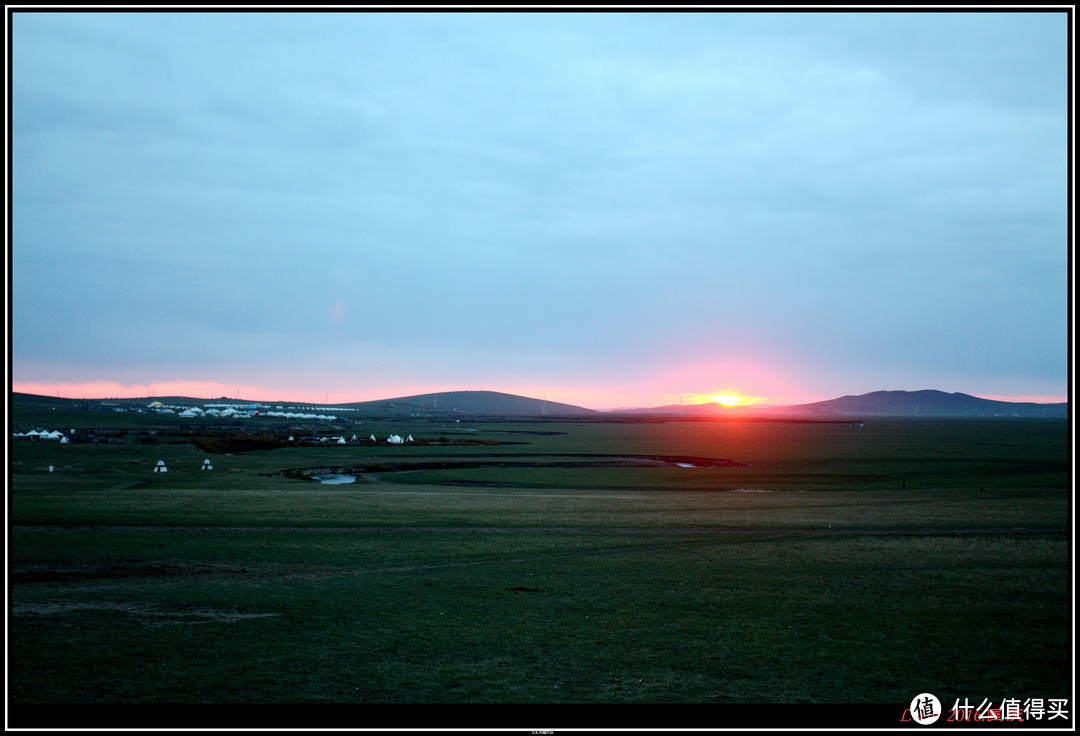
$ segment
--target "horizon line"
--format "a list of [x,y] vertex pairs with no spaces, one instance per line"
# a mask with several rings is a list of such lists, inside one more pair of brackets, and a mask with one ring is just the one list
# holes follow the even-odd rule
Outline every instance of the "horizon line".
[[[330,401],[328,392],[323,392],[323,401],[302,395],[296,398],[260,399],[243,399],[242,395],[269,394],[268,390],[252,386],[236,386],[237,394],[231,397],[222,384],[207,382],[178,382],[124,387],[114,383],[56,384],[37,384],[26,382],[13,382],[10,392],[68,400],[139,400],[160,397],[184,397],[203,400],[224,399],[230,401],[269,403],[300,403],[318,406],[357,404],[444,393],[496,393],[602,412],[613,412],[679,406],[679,400],[682,396],[699,398],[705,394],[690,392],[656,395],[656,403],[630,403],[609,399],[611,405],[600,408],[570,401],[548,398],[547,393],[565,394],[560,391],[543,393],[540,397],[498,389],[463,389],[423,390],[413,393],[398,393],[378,398],[358,398]],[[729,407],[735,410],[763,409],[795,406],[889,390],[914,392],[940,389],[877,389],[861,394],[843,394],[826,398],[801,398],[796,401],[769,400],[754,396],[755,402]],[[1069,404],[1068,397],[1025,394],[983,394],[941,391],[945,393],[965,393],[976,398],[1010,403]],[[699,400],[684,406],[721,406],[715,401]],[[588,391],[574,391],[573,394],[588,394]],[[124,391],[106,391],[110,388]]]

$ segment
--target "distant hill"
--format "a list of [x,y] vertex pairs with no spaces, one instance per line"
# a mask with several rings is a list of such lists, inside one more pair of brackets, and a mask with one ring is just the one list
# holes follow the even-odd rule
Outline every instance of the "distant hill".
[[999,417],[1062,418],[1067,417],[1068,403],[1041,404],[1029,402],[1008,402],[985,399],[961,393],[950,393],[934,390],[914,391],[878,391],[856,396],[850,395],[820,402],[776,408],[772,412],[803,416],[841,416],[978,417]]
[[49,407],[57,405],[67,406],[77,404],[78,400],[42,395],[14,392],[9,393],[9,401],[13,407],[27,408],[38,407]]
[[577,406],[492,391],[454,391],[348,404],[344,406],[367,412],[394,414],[450,415],[478,416],[571,417],[597,415],[597,411]]
[[[869,416],[1067,418],[1069,404],[995,401],[960,393],[923,390],[919,391],[880,391],[800,405],[727,407],[717,404],[676,405],[602,412],[572,405],[492,391],[457,391],[427,394],[340,405],[357,410],[357,415],[375,417],[419,416],[441,418],[450,416],[495,417],[605,417],[617,420],[621,418],[671,418],[700,419],[743,416],[748,417],[855,418]],[[152,397],[117,399],[71,399],[11,392],[10,397],[12,412],[50,410],[54,408],[90,408],[94,406],[117,404],[143,406],[155,400],[167,405],[198,406],[214,403],[254,403],[236,399],[202,399],[190,397]],[[298,402],[260,402],[265,405],[293,405]]]
[[608,415],[634,417],[643,417],[699,419],[719,417],[741,416],[754,411],[754,405],[746,406],[730,407],[715,403],[704,403],[702,404],[676,404],[645,408],[630,408],[614,410],[605,413]]
[[[597,411],[572,405],[492,391],[455,391],[336,405],[345,408],[356,409],[360,415],[383,417],[418,415],[439,416],[572,417],[596,415]],[[215,403],[240,405],[257,404],[264,406],[308,404],[313,402],[293,402],[289,401],[261,402],[224,398],[210,399],[190,397],[138,397],[114,399],[71,399],[13,392],[10,396],[13,408],[17,410],[30,410],[63,406],[87,408],[97,405],[136,406],[141,408],[156,400],[165,405],[202,406]],[[326,407],[326,411],[332,412],[333,407]],[[312,408],[321,408],[317,404],[312,404]]]
[[62,398],[51,396],[12,392],[10,396],[12,406],[21,407],[46,406],[79,406],[84,407],[96,405],[106,405],[110,404],[145,407],[152,402],[156,401],[166,405],[199,406],[218,401],[222,402],[243,403],[238,400],[232,399],[209,399],[193,397],[175,396],[130,397],[116,398]]
[[669,405],[649,408],[629,409],[606,412],[610,416],[700,419],[745,417],[772,418],[789,417],[830,419],[856,418],[864,416],[975,417],[1001,417],[1064,418],[1068,416],[1068,403],[1043,404],[1027,402],[1011,402],[988,400],[961,393],[950,393],[934,390],[917,391],[878,391],[856,396],[851,395],[824,401],[799,405],[754,405],[729,407],[714,403],[683,405]]

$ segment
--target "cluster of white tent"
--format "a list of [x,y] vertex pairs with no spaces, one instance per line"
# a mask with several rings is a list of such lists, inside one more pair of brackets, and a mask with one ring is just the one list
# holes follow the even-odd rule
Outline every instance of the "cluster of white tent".
[[253,416],[255,412],[244,410],[238,410],[230,408],[222,409],[208,409],[204,410],[198,407],[188,407],[179,413],[179,416],[185,418],[195,418],[203,416],[230,417],[246,417]]
[[[286,412],[270,411],[272,412],[260,412],[258,416],[264,416],[282,418],[329,421],[336,421],[337,417],[332,415],[306,413]],[[223,413],[222,416],[228,416]]]
[[57,430],[50,431],[44,430],[32,430],[25,433],[13,433],[12,438],[21,438],[59,441],[61,443],[69,443],[69,439]]
[[[163,473],[168,472],[167,466],[163,460],[159,460],[153,470],[156,473]],[[209,458],[205,458],[201,467],[201,470],[213,470],[211,462]]]
[[[355,433],[350,440],[346,440],[344,436],[318,438],[321,443],[334,443],[340,445],[346,445],[360,441]],[[415,441],[411,433],[404,439],[400,436],[395,434],[389,436],[385,442],[389,444],[400,444],[411,443]],[[367,440],[369,442],[376,442],[380,441],[372,433]],[[311,437],[303,439],[312,441],[317,438]],[[288,438],[291,443],[296,440],[291,436]]]
[[[331,415],[306,413],[271,411],[261,411],[247,407],[233,408],[235,407],[215,408],[184,407],[177,415],[183,418],[215,417],[232,418],[238,417],[245,418],[264,416],[293,419],[328,421],[336,421],[338,417]],[[172,411],[167,408],[160,411]]]
[[[236,417],[253,417],[262,416],[292,419],[326,421],[330,422],[338,420],[336,416],[323,414],[296,412],[272,411],[261,411],[250,406],[242,406],[236,407],[226,406],[222,408],[183,407],[178,416],[185,418],[197,418],[202,416],[231,418]],[[171,411],[168,407],[160,411]]]

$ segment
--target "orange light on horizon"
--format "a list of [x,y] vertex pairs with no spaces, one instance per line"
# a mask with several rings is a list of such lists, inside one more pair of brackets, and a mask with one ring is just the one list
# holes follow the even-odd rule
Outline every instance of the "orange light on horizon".
[[736,392],[727,391],[729,392],[714,394],[687,394],[683,395],[686,403],[693,404],[717,404],[727,407],[745,407],[766,402],[766,397],[744,395]]

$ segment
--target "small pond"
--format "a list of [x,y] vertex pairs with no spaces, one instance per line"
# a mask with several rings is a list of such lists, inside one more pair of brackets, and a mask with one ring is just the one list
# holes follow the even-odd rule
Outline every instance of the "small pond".
[[346,484],[353,483],[357,480],[357,475],[339,474],[322,474],[311,476],[316,480],[324,484]]

